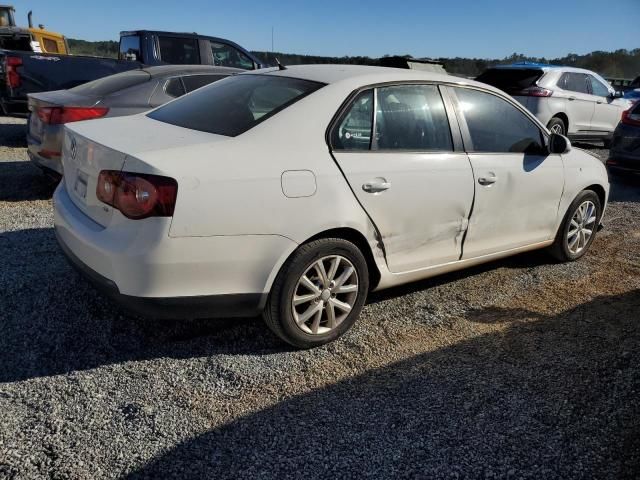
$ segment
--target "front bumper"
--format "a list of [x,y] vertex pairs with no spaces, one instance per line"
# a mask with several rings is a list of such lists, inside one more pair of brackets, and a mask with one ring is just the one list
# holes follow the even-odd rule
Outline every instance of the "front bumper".
[[127,220],[116,211],[107,229],[94,222],[75,206],[67,193],[63,181],[54,194],[55,230],[61,248],[71,263],[98,288],[126,308],[152,318],[204,318],[250,316],[258,314],[264,307],[275,273],[297,244],[286,238],[274,235],[249,235],[202,237],[172,237],[168,235],[171,219],[157,217],[137,221]]

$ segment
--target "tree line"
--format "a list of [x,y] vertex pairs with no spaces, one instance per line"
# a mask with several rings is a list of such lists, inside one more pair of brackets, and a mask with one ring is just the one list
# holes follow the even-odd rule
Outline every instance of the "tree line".
[[[446,58],[442,57],[432,59],[443,64],[449,73],[469,77],[475,77],[491,65],[504,64],[526,61],[556,65],[562,65],[583,68],[597,72],[608,78],[634,78],[640,75],[640,47],[632,50],[620,49],[612,52],[596,51],[584,55],[580,55],[571,53],[561,58],[531,57],[516,53],[501,59],[463,58],[464,57]],[[312,64],[340,64],[379,65],[379,59],[365,56],[353,56],[335,57],[294,54],[276,52],[254,51],[253,54],[263,62],[267,64],[276,65],[276,59],[285,65]],[[93,42],[75,39],[67,39],[72,54],[101,56],[117,58],[119,45],[117,41],[101,41]],[[403,55],[407,58],[414,58],[410,55]]]

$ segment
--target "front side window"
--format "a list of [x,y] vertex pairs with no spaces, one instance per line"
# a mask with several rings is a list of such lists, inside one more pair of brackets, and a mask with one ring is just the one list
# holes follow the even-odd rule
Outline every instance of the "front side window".
[[340,121],[336,128],[333,129],[331,141],[332,147],[337,150],[369,150],[371,146],[374,95],[373,90],[367,90],[362,92],[357,96],[349,109]]
[[544,150],[541,132],[537,125],[522,112],[505,100],[495,95],[465,88],[454,88],[459,101],[459,107],[466,121],[471,139],[472,145],[466,145],[467,150],[475,152],[543,154]]
[[381,150],[440,151],[452,151],[453,147],[449,124],[443,102],[437,87],[433,85],[402,85],[377,88],[377,106],[375,126],[375,137],[374,148]]
[[230,67],[248,70],[254,69],[254,62],[244,53],[230,45],[211,41],[210,42],[214,61],[214,65],[219,66]]
[[120,44],[119,59],[121,60],[136,61],[141,60],[140,47],[140,37],[137,35],[128,35],[126,36],[122,36],[120,40]]
[[606,97],[610,94],[609,89],[593,76],[589,75],[588,77],[591,84],[591,91],[593,95],[602,97]]
[[197,39],[191,38],[182,38],[178,37],[158,36],[161,61],[171,64],[184,64],[191,65],[200,64],[200,59]]
[[242,134],[303,98],[321,88],[324,84],[306,80],[270,75],[243,74],[218,81],[163,106],[147,114],[149,118],[190,129],[232,137]]
[[589,93],[587,85],[587,79],[585,74],[569,72],[563,74],[558,84],[562,89],[575,92],[582,93]]

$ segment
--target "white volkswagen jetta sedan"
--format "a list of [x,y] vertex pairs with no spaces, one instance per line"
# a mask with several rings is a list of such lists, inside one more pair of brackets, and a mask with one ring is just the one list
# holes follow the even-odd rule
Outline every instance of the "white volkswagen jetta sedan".
[[569,261],[583,256],[593,241],[607,201],[609,187],[605,168],[597,158],[572,147],[565,137],[551,133],[518,103],[497,89],[472,81],[433,73],[372,67],[319,65],[260,71],[224,79],[143,115],[75,123],[66,130],[63,153],[64,179],[55,193],[55,230],[62,249],[75,267],[123,304],[151,317],[206,317],[263,314],[269,327],[282,339],[302,349],[330,342],[348,330],[358,317],[369,291],[379,290],[529,250],[549,247],[558,260]]

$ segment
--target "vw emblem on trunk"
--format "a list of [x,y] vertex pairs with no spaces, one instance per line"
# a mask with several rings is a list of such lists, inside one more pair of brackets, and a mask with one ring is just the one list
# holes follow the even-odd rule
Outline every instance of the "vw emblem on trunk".
[[75,137],[71,137],[70,150],[70,154],[72,159],[75,160],[77,152],[77,147]]

